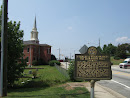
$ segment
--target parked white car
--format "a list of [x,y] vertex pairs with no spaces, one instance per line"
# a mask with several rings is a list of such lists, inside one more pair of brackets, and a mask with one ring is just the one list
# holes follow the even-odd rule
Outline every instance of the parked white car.
[[124,60],[122,64],[121,62],[119,65],[120,68],[125,68],[125,69],[129,67],[130,67],[130,58],[128,58]]

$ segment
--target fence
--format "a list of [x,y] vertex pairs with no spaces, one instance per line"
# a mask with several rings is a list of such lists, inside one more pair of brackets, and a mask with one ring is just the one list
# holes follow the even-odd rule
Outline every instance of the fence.
[[56,64],[55,65],[55,66],[61,74],[62,74],[66,77],[69,78],[69,76],[67,70],[63,68]]

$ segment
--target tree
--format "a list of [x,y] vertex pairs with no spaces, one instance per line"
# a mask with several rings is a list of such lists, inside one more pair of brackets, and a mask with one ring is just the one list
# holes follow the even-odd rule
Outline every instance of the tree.
[[[8,86],[13,86],[14,81],[19,79],[19,78],[22,74],[26,65],[26,61],[21,58],[23,55],[23,46],[24,48],[23,43],[23,30],[20,30],[20,22],[16,23],[14,20],[14,22],[10,21],[9,23],[8,21],[8,30],[7,28],[8,36],[7,34],[8,42],[8,47],[7,52],[8,50],[8,54],[7,58],[8,58],[7,62],[8,60],[7,65],[7,76]],[[1,19],[2,12],[1,10],[0,13],[0,17]],[[0,27],[1,29],[1,20],[0,22]],[[0,29],[0,34],[1,34],[1,30]]]
[[97,49],[101,54],[102,52],[102,50],[100,46],[98,46]]
[[107,54],[111,54],[109,55],[114,56],[116,52],[117,47],[111,44],[111,43],[107,45],[104,45],[103,48],[103,53]]
[[127,43],[123,44],[120,45],[120,43],[117,48],[116,54],[116,58],[117,57],[124,59],[127,57],[126,51],[130,51],[130,47],[129,49],[130,45]]
[[55,56],[56,55],[51,54],[51,60],[57,60]]

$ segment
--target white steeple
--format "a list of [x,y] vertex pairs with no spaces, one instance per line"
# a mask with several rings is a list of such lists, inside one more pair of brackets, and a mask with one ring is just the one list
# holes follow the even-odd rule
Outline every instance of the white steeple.
[[31,32],[31,40],[39,41],[38,38],[38,33],[36,23],[36,17],[35,15],[34,26]]

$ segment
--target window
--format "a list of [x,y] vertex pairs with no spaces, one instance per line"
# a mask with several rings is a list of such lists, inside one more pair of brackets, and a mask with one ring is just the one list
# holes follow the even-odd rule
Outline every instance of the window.
[[36,53],[36,48],[34,46],[34,53]]
[[36,57],[34,57],[33,60],[36,60]]
[[50,54],[50,48],[48,48],[47,51],[48,54]]
[[123,61],[123,63],[127,63],[127,61]]
[[27,62],[29,62],[29,57],[25,58],[27,59]]
[[27,48],[27,52],[29,52],[29,48]]

